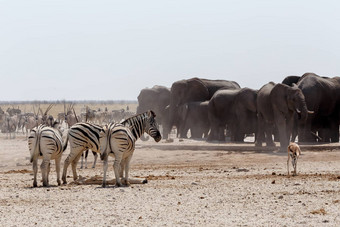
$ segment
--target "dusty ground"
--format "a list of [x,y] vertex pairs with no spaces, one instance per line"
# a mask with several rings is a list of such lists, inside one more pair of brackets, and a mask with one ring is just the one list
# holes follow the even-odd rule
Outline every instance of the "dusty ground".
[[[72,183],[70,167],[68,173],[68,185],[57,187],[54,161],[51,169],[50,180],[51,188],[42,188],[40,170],[38,188],[32,188],[32,167],[28,160],[29,154],[26,139],[22,135],[11,141],[0,136],[0,204],[1,226],[170,226],[340,226],[340,150],[310,152],[305,149],[298,163],[299,177],[286,177],[286,153],[266,152],[206,150],[181,150],[181,146],[185,144],[204,146],[205,142],[190,141],[176,142],[165,144],[163,140],[160,144],[178,146],[178,150],[165,150],[146,147],[144,143],[139,142],[132,161],[131,176],[148,178],[148,184],[134,184],[130,187],[115,188],[111,185],[107,188],[101,188],[102,165],[100,160],[95,169],[77,170],[85,180],[95,177],[99,181],[79,184]],[[114,177],[112,165],[109,169],[109,180]],[[89,155],[90,166],[94,157]],[[66,150],[63,160],[70,151]],[[151,145],[156,143],[151,141],[146,144]]]

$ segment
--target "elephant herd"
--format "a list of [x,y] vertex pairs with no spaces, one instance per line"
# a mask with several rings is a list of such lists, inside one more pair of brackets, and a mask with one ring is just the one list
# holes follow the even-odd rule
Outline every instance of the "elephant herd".
[[285,150],[290,141],[295,141],[297,137],[300,142],[339,142],[340,106],[340,77],[327,78],[319,76],[313,73],[306,73],[301,76],[288,76],[280,83],[270,82],[264,85],[258,90],[247,88],[241,88],[237,82],[224,80],[213,80],[194,78],[174,82],[170,89],[166,87],[157,85],[151,88],[142,89],[138,97],[137,113],[141,113],[149,109],[154,110],[157,115],[158,122],[163,126],[163,138],[167,138],[173,126],[177,128],[177,136],[187,138],[189,129],[191,138],[204,139],[211,141],[224,141],[227,135],[231,141],[242,142],[247,134],[255,134],[255,146],[262,146],[264,142],[268,146],[275,146],[274,140],[279,141],[281,150]]

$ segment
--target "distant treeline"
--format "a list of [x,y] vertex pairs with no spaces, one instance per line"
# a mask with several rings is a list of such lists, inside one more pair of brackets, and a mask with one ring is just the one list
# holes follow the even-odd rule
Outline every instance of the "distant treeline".
[[54,101],[40,100],[35,100],[33,101],[0,101],[0,105],[6,105],[10,104],[12,105],[29,104],[33,104],[31,105],[38,104],[52,104],[50,103],[59,104],[67,103],[82,104],[101,104],[105,105],[114,104],[135,104],[138,102],[135,100],[80,100],[82,101],[76,100],[78,101],[72,100],[58,100]]

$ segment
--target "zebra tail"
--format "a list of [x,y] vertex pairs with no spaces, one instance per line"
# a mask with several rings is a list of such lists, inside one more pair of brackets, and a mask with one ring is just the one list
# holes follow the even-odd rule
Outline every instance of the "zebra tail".
[[31,155],[30,161],[31,163],[35,160],[38,159],[40,151],[40,131],[38,128],[37,131],[35,133],[34,140],[34,144],[33,149],[34,149]]
[[62,139],[63,141],[62,148],[63,146],[62,150],[63,152],[67,149],[69,137],[69,132],[68,134],[69,130],[66,130],[66,133],[65,131],[62,137],[64,137]]
[[100,155],[101,160],[105,160],[107,158],[108,154],[109,153],[105,150],[103,153],[101,150]]

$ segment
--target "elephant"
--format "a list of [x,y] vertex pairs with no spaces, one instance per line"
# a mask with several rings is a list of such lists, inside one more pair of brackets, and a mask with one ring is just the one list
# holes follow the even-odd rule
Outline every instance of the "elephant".
[[181,119],[184,123],[183,128],[183,132],[185,133],[190,129],[191,134],[191,138],[195,139],[199,139],[206,138],[210,129],[210,123],[208,119],[208,105],[209,101],[205,101],[203,102],[191,102],[181,105],[179,109],[180,117]]
[[[166,107],[170,104],[170,89],[164,86],[156,85],[151,88],[145,88],[141,90],[137,98],[138,99],[137,114],[146,112],[147,111],[151,109],[152,110],[157,114],[157,120],[160,125],[162,125],[163,131],[163,132],[168,130],[167,127],[169,127],[169,111]],[[164,137],[166,139],[168,134],[165,134]],[[142,140],[145,140],[145,137],[141,137]]]
[[218,140],[219,141],[225,141],[224,131],[227,126],[230,131],[232,141],[243,141],[246,134],[252,133],[256,133],[257,123],[257,106],[256,108],[257,91],[249,88],[241,88],[243,89],[227,90],[222,89],[216,92],[209,102],[209,118],[211,126],[211,130],[208,137],[208,141]]
[[186,134],[180,131],[184,130],[182,128],[182,121],[178,121],[179,117],[178,111],[178,107],[186,103],[200,101],[208,101],[214,94],[218,90],[222,88],[229,89],[236,89],[241,88],[237,82],[224,80],[213,80],[197,78],[192,78],[190,79],[180,80],[173,83],[171,87],[171,95],[169,109],[170,124],[170,128],[177,124],[177,126],[181,135]]
[[293,131],[294,121],[294,117],[298,116],[300,122],[306,122],[308,115],[313,113],[308,110],[304,95],[297,85],[289,86],[281,83],[277,84],[270,82],[265,85],[259,90],[257,99],[258,117],[258,130],[256,142],[256,146],[261,146],[265,135],[266,146],[275,146],[272,136],[274,128],[276,128],[279,134],[280,146],[280,151],[285,151],[289,145],[290,137]]
[[289,86],[293,86],[293,84],[297,84],[299,80],[301,77],[299,76],[289,76],[285,77],[283,81],[280,83],[285,84]]
[[[339,142],[339,128],[340,86],[340,77],[335,77],[331,78],[318,76],[316,73],[305,73],[300,79],[297,85],[301,90],[305,97],[308,109],[314,111],[314,114],[308,117],[307,121],[299,124],[299,141],[310,142],[315,142],[316,140],[324,142]],[[310,134],[311,131],[315,133]]]

